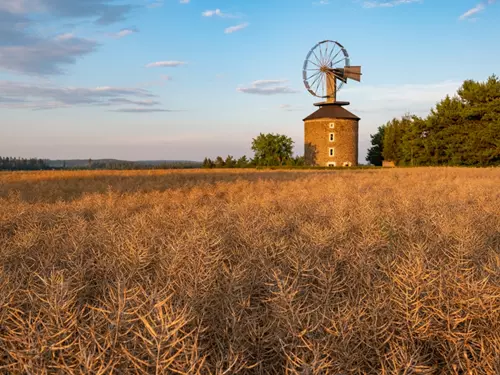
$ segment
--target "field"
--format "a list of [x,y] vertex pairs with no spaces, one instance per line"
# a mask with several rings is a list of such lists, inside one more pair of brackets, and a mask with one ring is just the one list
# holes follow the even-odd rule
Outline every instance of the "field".
[[30,374],[356,374],[500,374],[500,169],[417,168],[411,169],[332,171],[177,171],[0,173],[0,373]]

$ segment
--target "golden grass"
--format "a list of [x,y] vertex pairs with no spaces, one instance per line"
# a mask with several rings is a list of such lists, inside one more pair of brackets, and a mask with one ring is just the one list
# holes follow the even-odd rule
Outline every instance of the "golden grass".
[[500,169],[429,168],[423,169],[318,172],[178,171],[0,173],[0,372],[38,374],[319,374],[500,374]]

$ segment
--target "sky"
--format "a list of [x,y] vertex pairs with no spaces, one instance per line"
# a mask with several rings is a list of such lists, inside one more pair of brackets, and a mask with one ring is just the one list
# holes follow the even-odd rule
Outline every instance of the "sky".
[[278,133],[290,136],[295,142],[295,155],[303,154],[303,119],[318,108],[312,105],[320,100],[307,92],[302,81],[302,65],[309,50],[320,40],[335,40],[346,47],[353,65],[362,65],[362,82],[351,81],[339,91],[337,99],[352,103],[346,108],[360,117],[360,162],[364,162],[371,135],[385,122],[408,113],[425,116],[436,103],[448,94],[453,95],[465,79],[483,81],[493,74],[499,74],[500,2],[493,0],[101,0],[0,0],[0,155],[56,159],[89,158],[112,158],[128,160],[201,160],[205,157],[252,155],[251,142],[259,133]]

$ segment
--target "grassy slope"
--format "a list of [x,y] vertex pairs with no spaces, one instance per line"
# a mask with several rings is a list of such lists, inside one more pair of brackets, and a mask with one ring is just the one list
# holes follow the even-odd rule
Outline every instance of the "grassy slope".
[[0,368],[11,373],[99,373],[116,372],[205,374],[209,373],[370,374],[500,374],[500,169],[422,169],[312,172],[292,171],[164,171],[0,173]]

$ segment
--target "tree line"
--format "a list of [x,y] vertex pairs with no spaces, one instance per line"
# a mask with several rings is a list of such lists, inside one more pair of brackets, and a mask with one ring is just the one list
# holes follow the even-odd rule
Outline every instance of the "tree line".
[[304,156],[293,156],[293,140],[289,137],[284,135],[271,133],[266,134],[260,133],[257,137],[253,139],[251,148],[254,152],[254,157],[250,159],[245,155],[237,159],[230,155],[225,158],[218,156],[213,160],[209,158],[205,158],[202,164],[203,168],[250,168],[270,166],[304,166]]
[[0,170],[8,171],[51,170],[125,170],[156,169],[180,169],[201,168],[201,162],[176,161],[152,164],[141,162],[115,161],[94,161],[90,158],[86,164],[76,165],[67,165],[65,160],[59,166],[48,160],[33,158],[29,159],[12,157],[0,157]]
[[134,170],[149,169],[185,169],[200,168],[201,163],[197,162],[169,162],[154,164],[135,162],[119,161],[95,162],[90,160],[88,167],[81,167],[78,169],[105,170]]
[[51,168],[46,161],[42,159],[32,158],[28,159],[26,158],[4,157],[0,157],[0,170],[16,171],[21,170],[42,170],[51,169]]
[[442,165],[465,166],[491,166],[500,165],[500,80],[494,74],[484,82],[478,82],[471,80],[464,81],[454,97],[448,96],[439,102],[426,118],[422,118],[415,115],[406,114],[400,118],[396,118],[379,127],[376,133],[371,135],[371,146],[365,159],[373,165],[382,165],[382,161],[392,161],[399,166],[438,166]]

